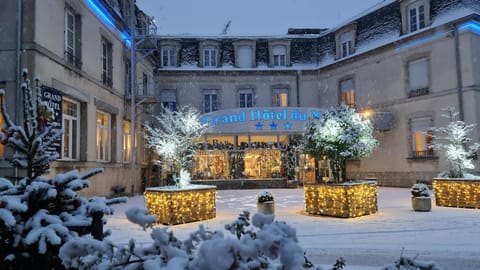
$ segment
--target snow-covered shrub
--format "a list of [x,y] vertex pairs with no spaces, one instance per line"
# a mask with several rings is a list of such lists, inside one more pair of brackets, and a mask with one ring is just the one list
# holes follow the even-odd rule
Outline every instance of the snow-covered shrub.
[[447,170],[439,175],[440,177],[457,178],[465,178],[465,169],[475,169],[472,160],[476,153],[480,148],[480,144],[476,142],[471,144],[472,139],[468,135],[473,129],[476,126],[472,124],[467,124],[463,121],[455,120],[459,113],[455,111],[455,107],[447,107],[442,115],[442,116],[450,120],[447,127],[440,127],[434,128],[433,142],[430,146],[434,149],[444,152],[447,163]]
[[22,126],[15,124],[8,115],[3,100],[4,91],[0,89],[0,104],[5,124],[0,135],[0,141],[8,147],[12,147],[16,154],[10,162],[17,168],[25,171],[27,175],[16,183],[4,178],[0,178],[0,269],[12,270],[23,269],[62,269],[61,261],[58,256],[60,247],[69,241],[77,241],[81,235],[88,235],[92,233],[97,238],[104,238],[102,220],[103,214],[111,214],[113,211],[109,204],[125,200],[121,199],[107,200],[103,198],[97,198],[87,199],[76,194],[78,191],[89,186],[88,178],[103,171],[98,169],[82,174],[75,170],[49,178],[42,176],[48,172],[52,161],[58,158],[58,154],[47,152],[48,148],[62,133],[49,134],[54,126],[51,122],[51,110],[40,98],[40,88],[37,80],[35,96],[31,88],[28,73],[24,70],[22,88],[24,96],[23,118],[24,122]]
[[429,189],[427,185],[422,183],[417,183],[412,186],[411,190],[410,190],[413,197],[430,197]]
[[190,178],[188,171],[188,166],[195,154],[195,147],[194,142],[201,137],[208,126],[200,122],[198,110],[191,106],[183,106],[174,111],[165,108],[160,115],[156,117],[157,123],[145,125],[147,145],[155,151],[161,158],[164,168],[169,169],[173,175],[174,179],[179,187],[189,184]]
[[441,269],[435,262],[416,260],[416,258],[412,259],[407,257],[401,256],[400,258],[396,260],[393,264],[389,264],[381,268],[380,270],[441,270]]
[[338,183],[346,180],[346,160],[353,158],[359,158],[368,156],[374,149],[379,144],[372,134],[373,129],[370,121],[364,118],[353,109],[345,105],[334,108],[331,108],[323,113],[319,118],[309,118],[304,129],[304,138],[302,147],[305,152],[314,156],[317,161],[324,156],[328,159],[334,182]]
[[259,203],[264,202],[270,201],[274,201],[274,197],[272,193],[268,191],[264,190],[262,190],[258,195],[257,200]]

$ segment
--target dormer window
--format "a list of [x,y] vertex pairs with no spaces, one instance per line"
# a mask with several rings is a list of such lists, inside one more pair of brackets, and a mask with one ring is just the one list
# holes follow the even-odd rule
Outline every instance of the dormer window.
[[409,33],[417,31],[424,28],[429,25],[430,21],[430,0],[409,0],[411,1],[406,0],[401,3],[402,17],[402,27],[403,33]]
[[273,66],[275,67],[282,66],[280,67],[285,67],[286,65],[286,46],[278,45],[273,47]]
[[290,40],[277,40],[273,41],[269,41],[269,66],[272,67],[285,67],[290,66]]
[[208,67],[210,68],[219,66],[219,44],[215,41],[204,41],[200,43],[200,67]]
[[336,41],[336,45],[337,59],[343,58],[352,55],[355,51],[355,45],[356,25],[354,24],[350,25],[349,25],[342,29],[337,32],[335,37]]
[[353,40],[352,33],[350,32],[346,33],[344,33],[340,38],[341,46],[340,51],[341,49],[341,57],[345,57],[351,55],[353,52]]
[[176,48],[172,46],[166,46],[161,49],[162,61],[162,66],[165,67],[175,67],[177,62],[176,57]]
[[256,51],[256,42],[253,40],[239,40],[233,42],[234,49],[235,53],[234,58],[234,63],[235,67],[242,68],[252,68],[256,66],[255,49]]
[[409,9],[409,26],[410,32],[413,32],[417,30],[425,27],[425,13],[423,4],[418,6],[416,6]]
[[215,48],[211,46],[204,48],[204,67],[216,67],[217,65],[217,52],[216,48]]

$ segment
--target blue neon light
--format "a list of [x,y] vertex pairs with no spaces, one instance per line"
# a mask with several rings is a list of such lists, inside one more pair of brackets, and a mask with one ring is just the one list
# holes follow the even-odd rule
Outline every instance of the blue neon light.
[[114,19],[111,16],[97,0],[85,0],[88,5],[101,20],[104,24],[110,27],[119,31],[121,37],[128,47],[132,46],[131,45],[131,36],[125,31],[121,31],[116,27],[114,23]]
[[469,30],[474,32],[478,34],[480,34],[480,23],[474,20],[467,22],[461,25],[460,24],[459,30]]

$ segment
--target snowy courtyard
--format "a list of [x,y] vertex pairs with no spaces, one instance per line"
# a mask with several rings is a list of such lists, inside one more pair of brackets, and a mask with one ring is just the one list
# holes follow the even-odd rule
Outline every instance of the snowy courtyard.
[[[402,254],[411,257],[416,257],[423,261],[434,261],[445,270],[480,270],[480,210],[432,206],[432,212],[416,212],[412,210],[410,190],[405,188],[391,188],[379,187],[378,192],[378,212],[372,215],[349,219],[335,218],[323,216],[310,216],[305,213],[303,189],[275,189],[269,190],[275,195],[275,206],[276,220],[283,221],[296,228],[299,242],[313,263],[324,266],[331,266],[339,256],[345,258],[348,270],[363,270],[378,269],[382,266],[391,263]],[[249,210],[252,216],[256,211],[256,201],[259,190],[218,190],[216,206],[217,210],[215,219],[173,226],[169,227],[179,239],[183,240],[201,224],[211,231],[223,229],[224,225],[233,222],[243,210]],[[115,214],[108,217],[107,228],[112,230],[111,240],[118,243],[127,243],[132,237],[139,243],[150,243],[149,230],[144,231],[137,225],[130,223],[125,217],[124,211],[132,207],[144,207],[143,195],[130,198],[127,204],[114,205]]]

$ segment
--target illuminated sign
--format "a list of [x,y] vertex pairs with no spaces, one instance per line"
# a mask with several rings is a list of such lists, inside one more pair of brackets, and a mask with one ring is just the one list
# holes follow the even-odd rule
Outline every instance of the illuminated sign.
[[310,117],[319,118],[322,114],[321,110],[317,108],[299,107],[257,107],[255,108],[241,108],[218,111],[205,114],[201,116],[201,121],[209,126],[208,133],[232,133],[253,132],[257,133],[262,132],[279,132],[283,131],[296,132],[302,132],[306,121]]

